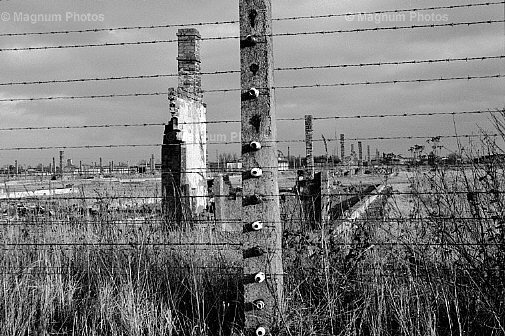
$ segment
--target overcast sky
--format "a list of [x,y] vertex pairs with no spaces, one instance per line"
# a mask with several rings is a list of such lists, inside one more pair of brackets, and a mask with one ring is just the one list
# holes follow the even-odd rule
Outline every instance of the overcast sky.
[[[274,37],[275,67],[283,67],[505,55],[505,27],[503,23],[483,25],[284,37]],[[505,78],[456,81],[280,90],[276,91],[277,117],[340,116],[431,112],[453,112],[505,108]],[[0,2],[0,33],[34,32],[233,20],[238,19],[238,1],[226,0],[143,1],[133,0],[12,0]],[[176,43],[152,45],[0,52],[0,83],[133,75],[144,75],[176,73]],[[0,127],[55,126],[130,123],[167,123],[169,115],[165,96],[28,102],[0,102]],[[415,79],[505,74],[505,60],[494,60],[429,64],[416,64],[276,72],[276,86]],[[345,133],[346,137],[409,136],[454,135],[456,129],[459,134],[478,133],[478,126],[491,130],[488,115],[462,115],[454,119],[450,116],[333,120],[315,121],[314,138],[334,138],[336,134]],[[72,146],[122,144],[153,144],[162,142],[163,127],[156,127],[26,131],[0,131],[0,147]],[[366,23],[356,17],[274,22],[274,33],[431,24],[488,20],[503,20],[505,9],[502,5],[439,10],[405,13],[405,21],[389,17]],[[0,99],[54,96],[72,96],[165,91],[178,85],[176,77],[170,78],[42,85],[0,86]],[[273,17],[281,17],[330,14],[452,5],[481,1],[444,0],[430,1],[353,0],[340,1],[328,0],[307,1],[295,0],[274,0]],[[177,28],[74,34],[0,37],[0,48],[6,48],[175,39]],[[239,40],[202,41],[202,71],[239,70]],[[134,162],[154,154],[159,158],[160,147],[146,148],[65,150],[65,157],[91,162],[99,159]],[[208,120],[240,119],[240,98],[238,92],[206,94],[204,99],[208,107]],[[59,152],[55,150],[0,151],[0,166],[18,159],[22,163],[47,163]],[[382,141],[363,141],[373,148],[407,154],[407,149],[415,143],[425,144],[424,140],[386,140]],[[236,88],[240,86],[238,74],[203,77],[204,89]],[[235,141],[240,128],[239,124],[209,125],[209,138]],[[278,122],[279,140],[303,139],[303,122]],[[238,35],[238,24],[198,27],[203,37]],[[19,22],[19,14],[59,14],[63,19],[58,22]],[[238,152],[238,146],[209,145],[210,158],[214,160],[216,152]],[[291,153],[301,154],[304,148],[302,143],[290,143]],[[322,155],[324,146],[320,142],[316,144],[316,152]],[[288,144],[280,142],[279,148],[286,154]],[[453,141],[443,141],[448,147],[454,149]]]

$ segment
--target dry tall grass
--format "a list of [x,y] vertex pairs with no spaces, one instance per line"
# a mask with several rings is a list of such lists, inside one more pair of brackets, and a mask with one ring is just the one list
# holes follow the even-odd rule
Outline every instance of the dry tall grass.
[[[504,152],[494,143],[483,137],[490,156],[488,161],[463,166],[439,167],[435,170],[417,166],[411,173],[406,188],[393,184],[393,190],[407,193],[392,197],[386,205],[370,211],[368,219],[357,222],[351,246],[336,234],[337,221],[320,230],[309,230],[307,225],[287,225],[284,238],[286,312],[275,331],[282,335],[420,335],[505,335],[505,198],[505,161],[498,155]],[[55,214],[32,215],[21,218],[15,223],[3,222],[0,239],[5,245],[1,256],[0,335],[227,335],[241,326],[240,250],[199,245],[211,241],[237,241],[236,237],[226,238],[211,230],[189,229],[184,233],[170,232],[162,219],[159,205],[143,205],[120,204],[114,200],[114,195],[133,195],[134,191],[96,189],[92,195],[101,195],[94,214],[83,214],[75,209],[89,207],[78,203],[61,201],[42,204],[46,209],[57,206]],[[505,131],[504,115],[494,121],[500,131]],[[189,248],[178,246],[181,242],[195,243]],[[471,149],[465,149],[469,159],[473,159]]]
[[[468,164],[452,166],[439,166],[436,170],[429,167],[416,167],[408,174],[409,181],[405,189],[398,185],[392,186],[399,195],[394,195],[382,210],[370,212],[368,220],[357,222],[352,246],[333,233],[332,228],[318,232],[286,232],[285,267],[290,274],[287,298],[289,307],[285,332],[291,335],[497,335],[505,335],[505,197],[505,163],[503,152],[494,139],[482,135],[483,145],[489,156],[485,162],[474,160],[471,143],[465,151],[461,145],[458,151]],[[502,135],[505,135],[505,114],[501,114],[495,122]]]
[[[55,202],[24,201],[29,204],[39,203],[45,209],[44,213],[29,213],[1,223],[0,240],[4,244],[0,260],[0,335],[203,335],[212,330],[218,333],[226,333],[234,327],[241,271],[236,264],[240,250],[224,249],[220,245],[206,246],[212,236],[213,243],[228,242],[226,237],[205,229],[196,229],[185,232],[169,232],[159,212],[159,205],[129,206],[128,211],[117,202],[117,196],[125,194],[135,195],[134,191],[101,190],[100,192],[82,192],[80,196],[96,197],[95,204],[89,212],[83,214],[78,203],[85,200],[59,200]],[[12,214],[13,208],[4,210]]]

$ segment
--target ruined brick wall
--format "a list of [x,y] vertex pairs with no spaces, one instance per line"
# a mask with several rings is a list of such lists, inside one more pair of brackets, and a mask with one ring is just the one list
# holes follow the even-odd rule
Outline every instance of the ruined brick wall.
[[[206,160],[207,156],[206,135],[206,109],[204,105],[199,102],[184,98],[177,97],[175,100],[176,109],[175,116],[179,121],[180,138],[185,149],[181,156],[181,185],[186,186],[191,206],[192,212],[200,212],[207,207],[207,199],[203,196],[207,195],[207,185]],[[186,124],[183,122],[191,122]]]
[[[178,33],[179,49],[178,54],[179,84],[178,88],[169,90],[168,98],[170,103],[170,123],[165,127],[164,144],[162,151],[162,181],[166,211],[170,213],[187,211],[193,215],[202,212],[207,206],[207,175],[206,171],[207,165],[207,152],[206,108],[202,101],[200,61],[200,44],[201,38],[199,32],[195,29],[180,29]],[[182,198],[182,203],[176,200]],[[182,210],[178,207],[188,208]]]

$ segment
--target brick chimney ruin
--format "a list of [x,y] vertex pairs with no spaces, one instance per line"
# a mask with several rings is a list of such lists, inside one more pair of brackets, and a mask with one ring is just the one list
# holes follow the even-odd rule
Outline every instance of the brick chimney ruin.
[[203,95],[201,87],[201,70],[200,49],[201,37],[197,29],[191,28],[187,29],[180,29],[177,34],[178,38],[178,89],[171,88],[168,93],[169,107],[169,123],[165,127],[162,149],[162,180],[163,208],[168,220],[172,220],[178,223],[201,213],[207,207],[207,161],[207,153],[206,106],[202,103]]

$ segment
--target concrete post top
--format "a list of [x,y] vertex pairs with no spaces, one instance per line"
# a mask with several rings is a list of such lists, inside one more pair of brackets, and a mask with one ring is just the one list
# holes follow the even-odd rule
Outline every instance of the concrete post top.
[[198,30],[194,28],[181,28],[183,29],[179,29],[177,35],[178,37],[187,36],[193,36],[197,38],[201,38],[201,36]]

